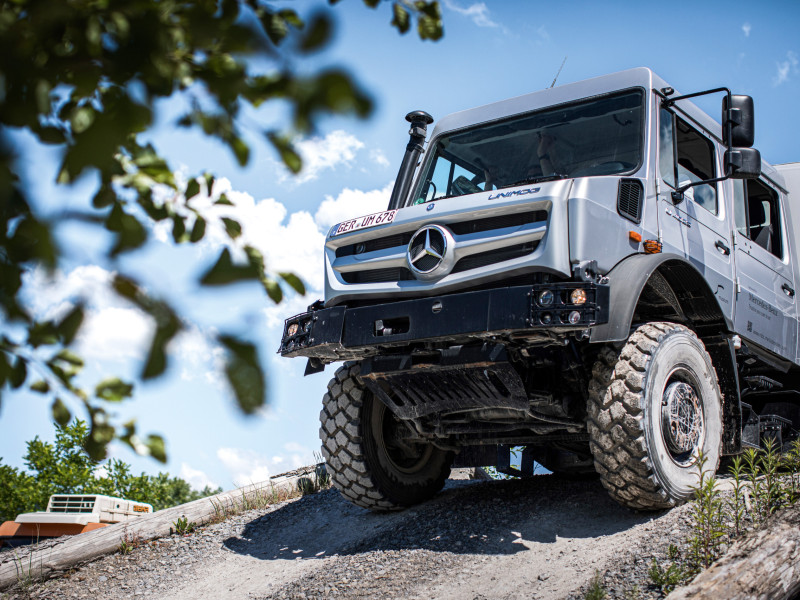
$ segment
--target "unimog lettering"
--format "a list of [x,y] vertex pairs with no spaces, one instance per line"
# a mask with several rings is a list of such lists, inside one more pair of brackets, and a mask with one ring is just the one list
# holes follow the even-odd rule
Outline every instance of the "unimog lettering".
[[[433,118],[422,110],[409,113],[410,138],[386,212],[341,222],[325,240],[325,298],[286,321],[279,353],[308,359],[306,374],[321,372],[327,364],[342,362],[329,384],[320,416],[322,451],[334,484],[351,503],[378,511],[403,508],[428,499],[442,487],[451,466],[493,466],[503,473],[530,477],[536,462],[559,474],[597,473],[614,500],[633,509],[654,510],[677,505],[691,496],[701,462],[713,474],[721,458],[770,441],[781,448],[797,438],[800,427],[800,359],[798,355],[798,239],[793,222],[800,210],[800,164],[769,166],[754,147],[754,100],[721,87],[682,96],[649,69],[640,68],[545,90],[443,117],[427,137]],[[687,100],[706,93],[722,96],[721,125]],[[520,468],[510,467],[510,448],[522,447]]]

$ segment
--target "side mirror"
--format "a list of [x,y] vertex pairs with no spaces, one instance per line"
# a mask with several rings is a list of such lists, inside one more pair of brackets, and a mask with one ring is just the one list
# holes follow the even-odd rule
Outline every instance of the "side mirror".
[[[754,143],[754,107],[752,97],[744,95],[731,95],[731,107],[728,106],[728,96],[723,97],[722,108],[722,122],[723,144],[729,147],[751,148]],[[728,139],[728,124],[731,124],[731,139]]]
[[725,173],[730,177],[736,179],[753,179],[758,178],[761,174],[761,156],[758,150],[751,148],[734,147],[726,151],[724,155],[724,163]]

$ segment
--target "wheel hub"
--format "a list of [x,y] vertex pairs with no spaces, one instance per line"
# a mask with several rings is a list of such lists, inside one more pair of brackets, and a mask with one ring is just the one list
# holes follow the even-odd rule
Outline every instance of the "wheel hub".
[[679,381],[667,385],[662,398],[662,433],[673,458],[680,463],[685,463],[691,462],[702,444],[704,429],[703,415],[700,398],[692,385]]

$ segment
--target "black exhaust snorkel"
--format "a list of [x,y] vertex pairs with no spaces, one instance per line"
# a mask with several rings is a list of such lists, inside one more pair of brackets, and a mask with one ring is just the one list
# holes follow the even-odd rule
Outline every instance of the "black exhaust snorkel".
[[411,184],[413,173],[420,155],[423,151],[423,145],[427,131],[427,125],[433,122],[433,117],[426,112],[420,110],[408,113],[405,118],[411,125],[409,132],[410,138],[397,177],[390,200],[388,208],[390,210],[399,208],[401,203],[406,198]]

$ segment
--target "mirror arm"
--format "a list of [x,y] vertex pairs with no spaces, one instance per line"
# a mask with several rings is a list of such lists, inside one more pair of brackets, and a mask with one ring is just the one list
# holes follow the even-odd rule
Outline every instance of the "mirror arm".
[[696,186],[720,182],[728,179],[731,177],[731,173],[727,173],[724,176],[716,178],[694,182],[681,186],[671,193],[672,202],[676,205],[683,201],[684,197],[684,192],[688,189]]

